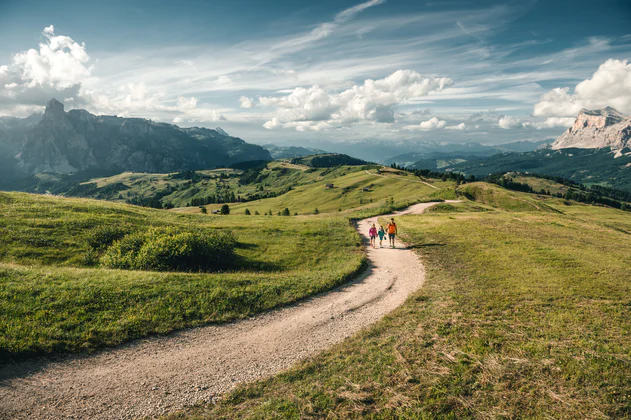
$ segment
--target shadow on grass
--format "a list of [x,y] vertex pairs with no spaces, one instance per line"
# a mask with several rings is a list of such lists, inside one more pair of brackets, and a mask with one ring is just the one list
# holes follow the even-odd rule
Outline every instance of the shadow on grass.
[[229,270],[242,271],[271,272],[277,272],[282,271],[283,267],[277,264],[249,259],[242,256],[236,255],[227,267]]
[[438,243],[428,243],[426,244],[416,244],[410,245],[406,248],[409,249],[418,249],[432,247],[442,247],[446,246],[446,244]]

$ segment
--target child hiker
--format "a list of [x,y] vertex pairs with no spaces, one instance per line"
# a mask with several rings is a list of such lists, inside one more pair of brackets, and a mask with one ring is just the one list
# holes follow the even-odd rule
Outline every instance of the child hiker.
[[369,230],[370,241],[370,245],[374,248],[376,247],[376,242],[377,232],[376,225],[373,223]]
[[383,226],[381,224],[380,227],[378,231],[380,249],[382,246],[382,242],[385,237],[386,233]]

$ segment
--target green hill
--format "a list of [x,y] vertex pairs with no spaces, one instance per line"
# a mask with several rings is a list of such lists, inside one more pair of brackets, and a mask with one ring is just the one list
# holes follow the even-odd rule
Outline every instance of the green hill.
[[[251,213],[264,214],[270,212],[275,215],[287,208],[291,214],[312,214],[317,210],[322,213],[327,213],[364,208],[376,207],[386,202],[411,203],[439,196],[442,188],[453,188],[454,182],[450,181],[428,180],[432,183],[424,183],[410,173],[403,171],[397,171],[386,168],[379,172],[371,166],[367,167],[340,166],[335,168],[317,169],[311,168],[278,166],[284,168],[279,171],[273,171],[263,179],[258,180],[259,184],[266,189],[274,186],[291,187],[286,193],[270,198],[230,204],[231,214],[243,214],[247,208]],[[173,210],[178,212],[199,213],[200,209],[196,207],[188,207]],[[218,210],[220,205],[207,205],[209,210]]]
[[291,160],[291,163],[301,164],[316,168],[321,168],[334,167],[342,165],[356,166],[369,164],[366,161],[343,154],[331,153],[326,154],[318,154],[295,158]]
[[[209,216],[187,215],[103,201],[14,193],[0,193],[0,351],[2,361],[39,354],[87,351],[154,334],[163,334],[181,328],[244,317],[312,295],[340,284],[359,269],[363,261],[358,236],[345,217],[306,217]],[[104,269],[98,261],[114,238],[147,231],[152,227],[168,227],[178,232],[232,232],[237,239],[236,256],[226,272],[160,272]],[[323,260],[326,264],[312,264]]]

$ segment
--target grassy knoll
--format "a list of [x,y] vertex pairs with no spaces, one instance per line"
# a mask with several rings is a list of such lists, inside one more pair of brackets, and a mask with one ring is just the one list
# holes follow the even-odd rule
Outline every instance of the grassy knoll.
[[564,213],[540,209],[435,212],[419,216],[405,216],[398,219],[400,231],[422,255],[428,271],[426,284],[401,307],[369,329],[275,378],[239,388],[216,406],[202,406],[171,418],[526,418],[631,418],[631,218],[628,213],[611,209],[578,205],[567,206],[552,198],[545,205]]
[[553,195],[559,194],[563,194],[572,188],[559,183],[552,180],[530,176],[522,175],[520,174],[516,176],[512,176],[512,180],[519,183],[524,184],[530,185],[534,191],[539,192],[542,190],[549,191]]
[[[105,346],[112,346],[138,337],[169,332],[179,328],[243,317],[303,298],[338,285],[359,269],[363,259],[358,237],[346,219],[341,217],[302,217],[212,216],[184,215],[158,210],[93,200],[60,198],[19,193],[0,193],[0,341],[0,360],[49,353],[86,351]],[[235,234],[238,242],[234,267],[222,273],[166,273],[104,269],[94,264],[94,256],[88,244],[92,230],[100,226],[116,226],[131,232],[147,230],[151,226],[168,226],[180,229],[228,229]]]
[[457,188],[455,193],[479,204],[486,205],[487,207],[509,211],[548,211],[555,212],[556,210],[546,204],[547,198],[544,196],[529,194],[525,194],[505,189],[496,185],[483,182],[476,182],[463,185]]
[[[319,179],[296,187],[292,190],[280,196],[243,203],[230,204],[231,214],[243,214],[246,208],[252,213],[258,211],[261,215],[271,210],[274,215],[288,207],[291,214],[313,214],[316,208],[322,213],[331,213],[364,207],[374,207],[383,204],[387,198],[398,202],[413,203],[436,194],[440,191],[420,182],[419,179],[410,174],[403,175],[389,174],[385,176],[377,176],[374,169],[368,171],[350,167],[341,167],[334,169],[317,170],[320,175]],[[453,187],[454,183],[447,181],[438,181],[433,183],[437,188]],[[199,213],[199,208],[184,208],[175,211],[191,213]],[[209,205],[208,209],[218,209],[221,205]],[[327,183],[334,183],[334,188],[326,188]]]

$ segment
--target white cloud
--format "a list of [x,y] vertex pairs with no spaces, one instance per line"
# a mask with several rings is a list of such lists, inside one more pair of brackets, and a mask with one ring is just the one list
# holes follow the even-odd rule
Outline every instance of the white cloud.
[[91,75],[91,68],[87,65],[90,58],[83,43],[79,44],[69,37],[56,35],[52,25],[43,30],[44,41],[39,44],[39,49],[31,49],[13,55],[11,62],[7,65],[0,66],[0,85],[5,88],[0,90],[0,101],[12,103],[44,103],[53,96],[66,97],[74,96],[78,93],[81,83]]
[[445,130],[464,131],[466,128],[466,126],[464,122],[461,123],[456,125],[450,126],[445,126]]
[[498,122],[498,126],[503,129],[511,129],[519,128],[523,127],[521,121],[517,118],[509,116],[504,116],[500,118]]
[[529,122],[524,122],[522,125],[527,128],[543,129],[550,128],[563,127],[567,128],[572,126],[575,121],[575,117],[548,117],[545,121]]
[[28,87],[47,86],[64,89],[80,83],[85,78],[90,75],[90,70],[86,65],[90,58],[85,49],[85,44],[80,44],[68,37],[55,35],[52,24],[42,32],[46,39],[45,43],[40,43],[39,50],[31,49],[23,53],[16,54],[13,58],[13,64],[21,73],[21,78]]
[[268,121],[265,123],[263,125],[264,128],[270,130],[281,127],[282,125],[278,119],[276,118],[272,118],[272,120]]
[[177,117],[175,118],[171,121],[175,124],[183,122],[183,119],[179,117]]
[[254,105],[254,100],[251,98],[245,96],[241,96],[239,100],[240,102],[240,107],[243,108],[252,108]]
[[539,102],[534,105],[533,116],[564,117],[575,116],[582,108],[595,109],[611,106],[624,113],[631,114],[631,65],[625,60],[609,59],[599,66],[598,70],[593,74],[591,79],[587,79],[576,85],[572,94],[568,87],[562,88],[556,88],[542,95]]
[[197,98],[193,97],[188,98],[180,96],[178,99],[178,109],[185,112],[186,111],[191,110],[197,108]]
[[387,0],[371,0],[365,2],[349,8],[337,14],[335,18],[335,23],[342,23],[347,21],[352,18],[359,13],[368,8],[385,3]]
[[425,131],[430,131],[443,128],[446,126],[446,121],[440,120],[436,117],[432,117],[431,119],[422,122],[418,125],[413,125],[405,126],[404,129],[410,131],[418,130]]
[[280,97],[259,97],[259,103],[265,107],[276,107],[276,118],[283,123],[305,121],[326,121],[335,125],[346,125],[365,121],[390,123],[394,122],[394,108],[411,100],[426,96],[430,93],[440,91],[453,83],[451,79],[445,78],[426,77],[412,70],[399,70],[384,78],[376,80],[366,79],[362,85],[355,85],[339,93],[330,92],[317,85],[307,88],[300,87],[293,90],[289,95]]

